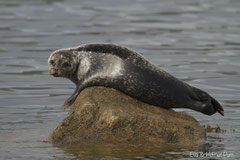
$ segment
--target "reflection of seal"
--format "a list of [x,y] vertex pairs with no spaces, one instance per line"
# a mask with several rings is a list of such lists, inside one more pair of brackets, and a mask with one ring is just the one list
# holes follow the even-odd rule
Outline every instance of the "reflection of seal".
[[128,95],[146,103],[165,108],[189,108],[203,113],[209,115],[213,115],[217,110],[221,115],[225,115],[223,109],[219,103],[207,93],[201,90],[191,86],[179,80],[166,72],[155,66],[139,54],[125,47],[112,44],[88,44],[73,48],[58,50],[52,53],[48,60],[49,66],[49,73],[54,76],[68,78],[75,84],[77,88],[71,97],[65,102],[64,107],[72,105],[79,93],[85,88],[93,86],[103,86],[116,89]]

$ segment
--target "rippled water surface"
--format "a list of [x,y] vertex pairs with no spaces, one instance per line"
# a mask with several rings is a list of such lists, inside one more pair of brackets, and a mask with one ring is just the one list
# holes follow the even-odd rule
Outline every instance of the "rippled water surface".
[[[111,159],[115,158],[126,159],[191,159],[190,151],[194,150],[199,152],[226,153],[230,154],[232,159],[240,158],[240,72],[240,0],[234,0],[123,0],[119,1],[105,0],[99,1],[81,0],[0,0],[0,159],[73,159],[77,158],[82,159]],[[173,147],[149,146],[107,145],[103,146],[91,145],[76,147],[67,147],[59,148],[44,142],[50,133],[65,116],[67,112],[62,111],[61,106],[66,98],[71,95],[75,86],[66,79],[55,78],[48,75],[47,60],[50,53],[56,49],[75,46],[91,42],[109,42],[125,45],[139,52],[152,62],[184,81],[206,91],[215,97],[225,108],[225,117],[218,115],[208,116],[189,110],[181,110],[195,117],[202,124],[218,125],[227,131],[223,133],[208,133],[205,146],[198,147]],[[206,158],[219,159],[215,156]]]

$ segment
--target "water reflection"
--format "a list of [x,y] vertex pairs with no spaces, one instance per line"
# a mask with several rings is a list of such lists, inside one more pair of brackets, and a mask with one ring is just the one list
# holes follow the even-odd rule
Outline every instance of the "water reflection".
[[[55,147],[63,150],[70,155],[74,155],[74,158],[83,159],[126,159],[152,160],[157,159],[177,159],[200,158],[214,159],[219,158],[230,158],[226,156],[234,157],[236,153],[232,150],[226,149],[226,139],[223,137],[227,135],[220,133],[209,133],[209,135],[206,142],[201,143],[185,144],[164,144],[160,145],[136,144],[126,144],[128,143],[120,144],[87,144],[69,145],[55,146]],[[227,155],[221,155],[225,153]]]
[[77,145],[59,146],[57,147],[62,149],[66,152],[72,154],[76,158],[85,160],[86,159],[141,159],[161,159],[161,158],[165,159],[188,158],[189,156],[189,151],[198,152],[205,152],[206,150],[206,145],[202,144],[188,144],[190,145],[183,144],[169,144],[157,145],[135,144],[79,144]]

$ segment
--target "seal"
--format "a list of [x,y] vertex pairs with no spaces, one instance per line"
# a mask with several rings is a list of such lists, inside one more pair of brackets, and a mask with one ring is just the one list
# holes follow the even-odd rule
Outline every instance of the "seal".
[[173,108],[188,108],[202,113],[207,115],[211,115],[217,112],[224,116],[224,110],[217,100],[216,100],[207,93],[195,87],[189,85],[166,72],[153,64],[136,52],[126,47],[114,44],[85,44],[74,48],[62,49],[54,51],[50,56],[48,60],[49,70],[50,74],[56,77],[63,77],[71,80],[76,86],[76,88],[72,96],[67,99],[64,104],[64,108],[71,106],[81,91],[87,87],[96,86],[101,86],[113,88],[122,92],[143,102],[160,107],[168,109]]

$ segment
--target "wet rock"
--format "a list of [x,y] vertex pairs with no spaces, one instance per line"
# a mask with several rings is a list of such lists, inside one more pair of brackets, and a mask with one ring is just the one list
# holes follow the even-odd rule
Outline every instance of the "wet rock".
[[52,143],[58,144],[94,143],[130,142],[137,143],[190,143],[205,139],[205,129],[192,117],[188,115],[146,104],[128,96],[114,89],[103,87],[91,87],[82,91],[74,103],[65,119],[54,129],[49,138]]

